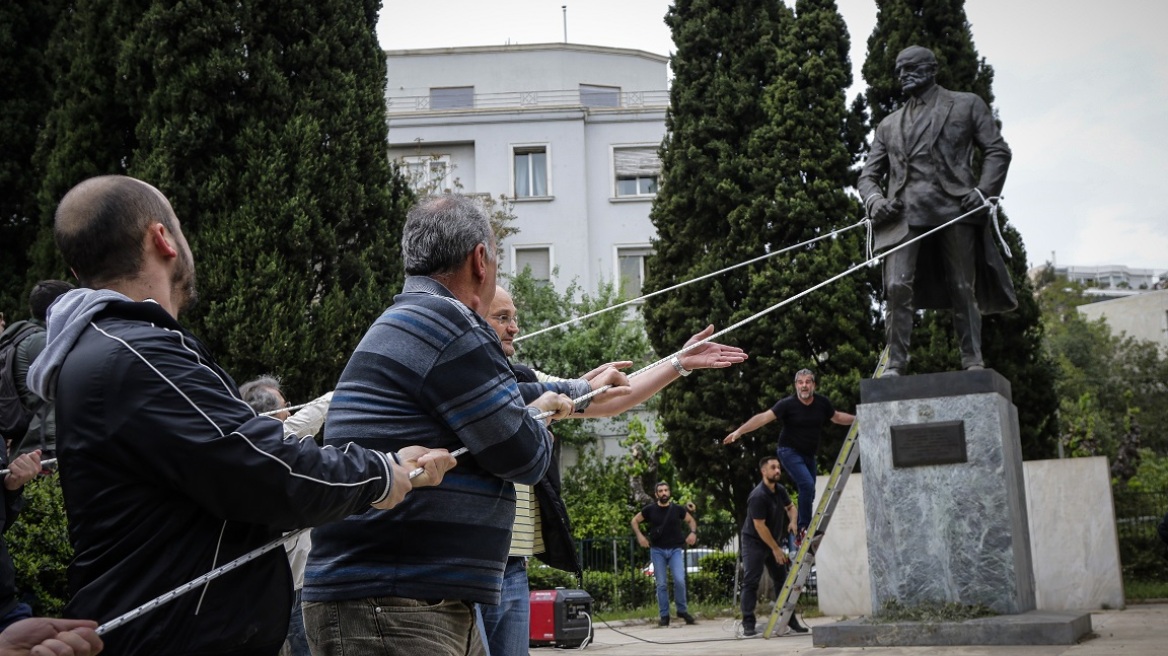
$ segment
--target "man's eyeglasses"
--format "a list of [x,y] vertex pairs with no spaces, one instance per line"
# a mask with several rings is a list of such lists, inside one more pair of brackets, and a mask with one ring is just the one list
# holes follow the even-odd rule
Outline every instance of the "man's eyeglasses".
[[489,318],[493,321],[501,325],[508,325],[513,324],[517,326],[519,325],[518,319],[518,315],[504,314],[499,314],[495,315],[491,315]]

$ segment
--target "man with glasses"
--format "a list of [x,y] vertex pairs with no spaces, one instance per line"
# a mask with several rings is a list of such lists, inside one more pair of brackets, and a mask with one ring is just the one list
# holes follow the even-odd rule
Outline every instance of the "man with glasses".
[[[517,509],[501,602],[497,606],[483,605],[484,629],[492,655],[523,653],[529,641],[529,589],[526,568],[527,557],[538,556],[545,564],[580,575],[580,570],[566,509],[561,498],[557,448],[547,475],[533,487],[516,485]],[[613,362],[599,366],[578,380],[588,389],[596,389],[605,384],[627,385],[630,389],[625,395],[601,393],[585,408],[571,416],[582,418],[612,417],[640,404],[667,385],[699,368],[724,368],[745,360],[748,355],[739,348],[713,343],[707,344],[672,359],[671,364],[658,366],[630,380],[618,371],[631,365],[630,361]],[[498,336],[504,353],[510,359],[517,353],[514,342],[520,331],[518,311],[511,295],[501,287],[497,287],[487,314],[487,320]],[[573,382],[543,373],[512,362],[517,381],[550,384]],[[708,337],[713,331],[712,325],[688,340],[687,345]],[[693,621],[682,604],[678,609],[687,621]]]
[[[912,45],[897,54],[896,73],[908,102],[879,123],[857,187],[874,227],[875,248],[883,250],[905,243],[940,225],[995,201],[1002,191],[1012,154],[985,102],[976,94],[950,91],[935,83],[939,63],[930,49]],[[895,376],[905,371],[915,309],[953,309],[953,322],[959,337],[962,369],[984,369],[981,347],[981,314],[1011,311],[1018,304],[1009,274],[993,240],[991,213],[982,210],[924,240],[912,242],[884,258],[884,275],[889,362],[883,376]],[[980,177],[973,168],[975,146],[981,150]]]

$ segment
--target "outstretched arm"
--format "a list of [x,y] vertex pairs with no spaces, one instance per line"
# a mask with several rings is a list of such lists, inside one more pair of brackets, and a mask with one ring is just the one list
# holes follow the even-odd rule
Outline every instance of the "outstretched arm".
[[[610,417],[621,413],[643,402],[682,376],[676,368],[665,362],[627,381],[632,391],[624,396],[610,396],[606,393],[598,396],[586,410],[573,416],[582,417]],[[679,356],[682,367],[688,371],[710,368],[725,368],[746,360],[748,356],[742,349],[713,342],[708,342]],[[685,342],[687,347],[712,335],[715,327],[711,324]],[[609,363],[613,366],[632,364],[627,363]],[[597,369],[585,376],[594,375]]]
[[741,436],[751,432],[777,419],[772,409],[768,409],[753,416],[735,430],[729,434],[724,439],[724,444],[730,444],[741,438]]
[[835,411],[831,419],[832,422],[839,425],[850,425],[855,421],[855,416],[851,414]]

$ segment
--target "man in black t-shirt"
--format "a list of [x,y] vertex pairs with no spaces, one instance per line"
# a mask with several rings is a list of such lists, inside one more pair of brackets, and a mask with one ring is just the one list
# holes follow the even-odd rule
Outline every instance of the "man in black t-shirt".
[[[758,462],[762,480],[750,493],[747,503],[747,515],[741,529],[741,554],[744,568],[741,601],[743,636],[750,637],[758,634],[754,612],[757,602],[757,592],[764,567],[771,575],[776,590],[780,589],[786,578],[789,558],[779,542],[789,533],[796,530],[796,511],[785,488],[780,484],[781,470],[779,460],[774,456],[766,456]],[[805,633],[809,630],[800,624],[793,613],[787,626],[797,633]]]
[[854,420],[854,415],[836,411],[827,397],[815,393],[816,382],[814,373],[804,368],[795,375],[795,394],[781,400],[771,408],[753,416],[726,437],[723,442],[730,445],[745,434],[753,431],[777,419],[783,423],[776,452],[781,463],[796,484],[798,493],[798,535],[800,540],[811,521],[814,504],[816,469],[815,458],[823,425],[830,421],[835,424],[850,425]]
[[[688,624],[694,624],[695,620],[687,611],[684,546],[693,546],[696,542],[696,521],[686,508],[671,502],[671,489],[667,482],[658,482],[653,490],[657,501],[646,505],[632,520],[632,527],[641,546],[650,548],[651,560],[654,572],[659,610],[659,626],[669,626],[669,607],[667,566],[673,576],[675,600],[677,609],[677,616]],[[641,531],[641,522],[648,522],[651,527],[649,540]],[[683,534],[683,521],[690,529],[688,535]]]

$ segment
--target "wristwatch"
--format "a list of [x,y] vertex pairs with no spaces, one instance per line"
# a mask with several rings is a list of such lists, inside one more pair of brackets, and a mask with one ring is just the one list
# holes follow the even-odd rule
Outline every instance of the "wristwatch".
[[683,377],[690,375],[692,372],[692,370],[685,369],[680,360],[678,356],[674,355],[670,357],[670,362],[679,375]]

